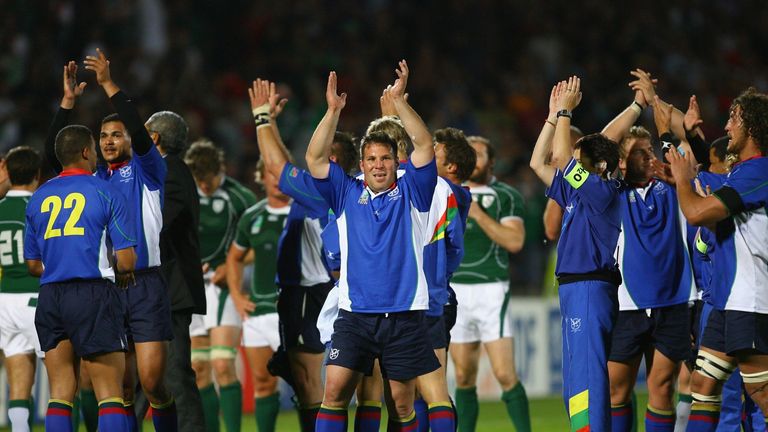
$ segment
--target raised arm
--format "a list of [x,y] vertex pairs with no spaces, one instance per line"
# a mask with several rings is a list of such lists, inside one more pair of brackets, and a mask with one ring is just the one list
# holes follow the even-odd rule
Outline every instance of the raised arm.
[[248,90],[252,111],[256,125],[257,135],[257,141],[260,153],[266,169],[276,177],[279,178],[285,165],[289,159],[289,154],[287,150],[280,139],[276,129],[271,126],[274,124],[274,119],[270,114],[273,109],[272,105],[269,101],[277,96],[275,92],[275,84],[265,80],[257,79]]
[[153,142],[136,108],[126,94],[121,91],[119,87],[115,84],[111,77],[109,61],[101,50],[97,49],[97,56],[87,56],[84,62],[87,70],[95,71],[98,84],[102,87],[131,136],[132,148],[139,155],[143,155],[147,153],[155,147]]
[[670,162],[671,170],[675,182],[679,205],[683,214],[690,224],[696,226],[711,225],[725,218],[729,215],[728,209],[722,201],[713,195],[704,197],[699,195],[692,184],[693,180],[696,176],[696,163],[690,151],[683,155],[673,150],[667,153],[667,158]]
[[347,93],[342,93],[341,95],[337,94],[337,79],[336,72],[332,71],[329,75],[326,92],[326,100],[328,105],[328,109],[315,130],[311,138],[306,154],[306,161],[310,172],[314,178],[322,179],[327,178],[330,165],[329,158],[331,154],[332,144],[339,120],[340,114],[346,103]]
[[620,144],[622,140],[641,115],[643,110],[650,104],[655,93],[654,85],[656,80],[651,79],[650,74],[640,69],[629,72],[637,79],[628,84],[635,92],[634,99],[632,103],[607,124],[601,132],[606,137]]
[[434,159],[434,146],[432,136],[422,119],[408,103],[405,96],[405,91],[409,75],[409,70],[405,60],[401,60],[396,71],[398,77],[393,85],[385,90],[383,98],[391,97],[394,107],[414,145],[414,150],[410,156],[410,160],[413,167],[418,168],[428,164]]
[[557,99],[560,93],[565,87],[566,81],[561,81],[552,88],[549,100],[549,113],[536,142],[529,165],[543,182],[549,187],[555,174],[555,169],[548,162],[550,156],[553,138],[556,126],[557,119],[556,115],[557,111]]
[[76,98],[82,95],[87,84],[84,81],[78,84],[76,74],[78,67],[75,61],[69,61],[63,68],[63,96],[59,107],[49,128],[44,147],[46,158],[56,174],[57,174],[63,169],[55,154],[55,139],[59,131],[69,124],[69,119],[71,111],[75,105]]
[[[577,107],[581,100],[582,96],[580,89],[580,79],[576,76],[572,76],[568,80],[563,91],[559,94],[557,103],[558,111],[557,124],[555,131],[553,142],[553,146],[552,165],[561,170],[565,170],[566,166],[572,157],[573,153],[570,137],[571,115],[573,110]],[[564,115],[559,114],[564,112]]]

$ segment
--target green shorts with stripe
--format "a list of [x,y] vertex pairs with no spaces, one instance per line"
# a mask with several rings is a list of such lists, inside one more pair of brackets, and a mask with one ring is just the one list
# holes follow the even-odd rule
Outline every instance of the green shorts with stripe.
[[455,291],[458,304],[457,309],[456,323],[451,330],[451,343],[488,342],[512,336],[512,325],[509,304],[510,300],[509,281],[502,281],[479,284],[460,284],[452,283],[451,286]]

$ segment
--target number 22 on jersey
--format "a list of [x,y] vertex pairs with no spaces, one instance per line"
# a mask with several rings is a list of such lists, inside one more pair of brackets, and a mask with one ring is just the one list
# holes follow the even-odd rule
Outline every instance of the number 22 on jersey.
[[[74,192],[67,195],[64,199],[63,204],[63,208],[72,210],[65,224],[63,231],[63,236],[80,236],[84,235],[84,228],[76,226],[79,220],[85,207],[86,201],[85,197],[80,193]],[[51,216],[48,222],[44,237],[45,240],[56,237],[62,236],[62,230],[58,228],[53,228],[61,210],[62,206],[62,199],[58,196],[53,195],[48,197],[42,202],[40,211],[43,213],[51,212]]]

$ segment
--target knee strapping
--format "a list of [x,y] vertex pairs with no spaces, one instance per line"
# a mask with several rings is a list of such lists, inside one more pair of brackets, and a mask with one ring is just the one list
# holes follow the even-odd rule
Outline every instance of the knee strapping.
[[210,355],[210,360],[217,360],[222,359],[226,360],[235,359],[237,351],[235,348],[226,346],[215,346],[211,348]]
[[747,384],[753,384],[768,383],[768,370],[760,372],[752,373],[745,373],[742,371],[740,372],[744,383]]
[[699,393],[693,392],[691,395],[693,402],[698,403],[714,404],[719,406],[722,400],[722,394],[714,395],[704,395]]
[[191,349],[191,362],[209,362],[211,358],[211,352],[210,348],[203,348],[199,349]]
[[715,380],[723,382],[727,380],[736,367],[736,365],[720,358],[706,351],[700,351],[697,357],[695,370],[702,374]]

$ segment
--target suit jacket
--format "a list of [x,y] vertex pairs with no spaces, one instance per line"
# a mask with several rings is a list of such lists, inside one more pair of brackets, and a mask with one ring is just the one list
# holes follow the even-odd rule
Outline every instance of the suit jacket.
[[182,159],[175,155],[168,154],[164,158],[168,169],[165,183],[163,215],[163,228],[160,235],[161,269],[167,285],[173,311],[189,309],[194,313],[201,314],[206,313],[206,302],[202,270],[198,235],[199,213],[199,199],[195,182],[191,172]]

